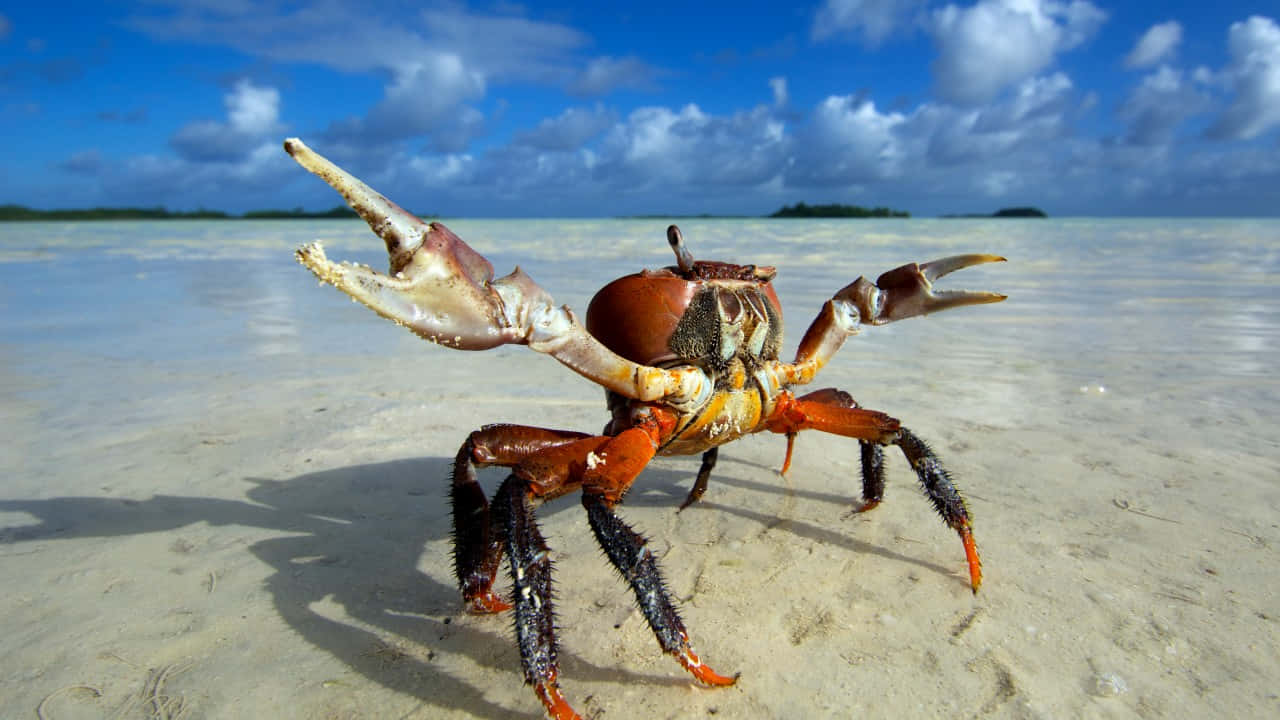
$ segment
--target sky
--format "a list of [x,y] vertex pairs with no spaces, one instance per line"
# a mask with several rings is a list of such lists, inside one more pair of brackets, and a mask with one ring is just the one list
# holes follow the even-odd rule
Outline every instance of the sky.
[[763,215],[795,202],[888,206],[924,216],[1032,205],[1068,216],[1280,216],[1280,5],[1267,2],[1193,2],[838,0],[791,4],[771,2],[513,3],[195,0],[95,1],[0,5],[0,202],[38,207],[163,206],[173,209],[331,208],[341,199],[285,156],[280,141],[296,135],[406,208],[454,217],[588,217],[652,214]]

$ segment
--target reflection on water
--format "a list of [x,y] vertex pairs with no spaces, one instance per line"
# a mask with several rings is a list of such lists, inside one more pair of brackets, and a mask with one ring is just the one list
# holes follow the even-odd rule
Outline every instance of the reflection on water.
[[[790,348],[829,294],[861,274],[874,275],[902,263],[968,251],[1003,253],[1010,263],[966,270],[942,281],[945,286],[1000,290],[1011,296],[1009,302],[865,331],[829,369],[830,380],[888,398],[895,377],[946,377],[944,389],[998,424],[1026,423],[1085,388],[1107,387],[1105,402],[1091,393],[1074,399],[1111,403],[1110,421],[1177,426],[1177,418],[1200,417],[1199,423],[1273,422],[1280,405],[1274,370],[1280,314],[1280,222],[1269,220],[985,220],[805,221],[681,220],[690,249],[697,257],[776,265]],[[322,238],[333,257],[385,266],[381,245],[359,221],[219,222],[0,223],[0,360],[5,398],[32,403],[65,424],[98,422],[109,409],[132,407],[147,421],[164,422],[164,407],[146,400],[217,375],[290,373],[320,357],[434,352],[361,311],[345,311],[345,300],[292,263],[292,248]],[[450,227],[492,260],[499,275],[518,263],[560,300],[582,311],[595,288],[619,274],[672,262],[660,220],[457,220]]]

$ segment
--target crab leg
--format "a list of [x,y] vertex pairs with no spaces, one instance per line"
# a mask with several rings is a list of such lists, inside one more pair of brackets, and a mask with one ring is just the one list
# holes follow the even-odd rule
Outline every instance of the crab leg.
[[404,326],[425,339],[454,349],[483,350],[510,343],[523,344],[552,356],[580,374],[613,391],[630,398],[646,401],[660,400],[677,407],[690,406],[710,390],[704,375],[695,368],[665,369],[636,364],[617,355],[591,336],[567,307],[557,307],[549,294],[517,267],[511,274],[495,280],[492,264],[440,223],[423,221],[392,202],[293,137],[284,142],[285,150],[300,164],[335,188],[385,243],[391,264],[387,275],[364,266],[330,262],[317,242],[298,249],[295,257],[322,281],[329,283],[386,318]]
[[858,332],[861,324],[880,325],[961,306],[999,302],[1007,298],[1002,294],[989,292],[933,290],[934,281],[957,270],[979,264],[1005,261],[1003,257],[987,254],[969,254],[948,257],[921,264],[912,263],[898,267],[879,276],[875,284],[861,277],[835,294],[824,306],[802,338],[794,363],[773,363],[768,369],[778,387],[808,383],[840,348],[848,337]]
[[700,469],[695,477],[695,482],[687,496],[677,510],[679,512],[701,499],[707,488],[710,475],[716,464],[718,457],[718,447],[713,447],[702,454]]
[[451,477],[450,500],[452,509],[455,574],[468,611],[479,614],[494,613],[510,609],[511,605],[491,591],[505,542],[502,528],[491,522],[489,504],[476,477],[476,468],[494,465],[511,467],[539,452],[563,446],[590,437],[583,433],[513,425],[489,425],[470,434],[457,455]]
[[[864,505],[862,510],[869,510],[881,501],[884,486],[883,473],[883,453],[880,444],[864,439],[859,441],[860,447]],[[821,402],[844,408],[853,409],[859,407],[850,394],[836,388],[824,388],[797,398],[798,401]],[[787,444],[783,465],[779,474],[786,476],[791,463],[797,431],[786,432]]]
[[728,677],[720,675],[702,662],[692,647],[685,627],[672,601],[653,554],[648,548],[646,539],[623,521],[615,512],[603,496],[584,491],[582,502],[587,511],[590,525],[598,541],[613,565],[632,587],[638,604],[663,650],[674,657],[700,682],[713,686],[733,685],[738,676]]
[[[590,525],[607,556],[632,587],[642,611],[663,648],[700,681],[709,685],[730,685],[737,679],[721,676],[702,663],[693,648],[645,539],[623,522],[612,510],[655,454],[663,436],[675,423],[665,410],[654,408],[651,413],[616,435],[586,436],[573,432],[507,425],[489,426],[472,434],[460,452],[455,467],[455,486],[469,487],[474,480],[474,466],[489,464],[512,466],[512,472],[493,497],[491,522],[486,516],[489,509],[470,499],[462,502],[476,512],[460,514],[455,503],[455,538],[468,538],[473,534],[468,523],[493,523],[489,534],[475,541],[475,554],[457,567],[465,595],[474,570],[488,571],[491,543],[502,543],[511,569],[516,634],[526,679],[553,720],[573,720],[580,718],[560,692],[549,550],[537,526],[534,504],[581,488]],[[483,594],[495,603],[480,608],[491,613],[507,608],[489,591],[492,575],[482,578]]]
[[494,498],[496,518],[504,530],[514,592],[515,627],[526,683],[531,685],[553,720],[581,720],[558,689],[558,665],[549,550],[537,526],[530,501],[527,483],[512,473],[499,489]]
[[766,420],[767,430],[788,435],[789,446],[795,434],[801,430],[814,429],[857,439],[861,442],[864,504],[858,511],[863,512],[874,508],[882,499],[884,486],[881,444],[898,445],[913,468],[927,497],[948,527],[957,532],[964,548],[973,592],[977,593],[982,581],[981,563],[973,536],[967,506],[948,473],[927,444],[901,425],[899,421],[881,412],[855,407],[851,397],[842,391],[826,389],[796,399],[786,392],[780,396],[775,410]]

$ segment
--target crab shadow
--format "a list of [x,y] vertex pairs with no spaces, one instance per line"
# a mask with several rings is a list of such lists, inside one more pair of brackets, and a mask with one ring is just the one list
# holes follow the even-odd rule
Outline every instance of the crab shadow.
[[[722,457],[702,499],[680,512],[684,514],[711,511],[734,515],[760,525],[763,531],[780,531],[834,547],[840,547],[854,553],[875,555],[897,563],[914,565],[952,579],[962,587],[969,588],[969,579],[957,573],[956,569],[901,553],[855,538],[856,524],[849,522],[851,512],[859,505],[855,499],[861,480],[855,476],[849,479],[850,494],[836,494],[787,485],[775,468],[744,460]],[[837,519],[825,526],[791,517],[753,509],[749,506],[717,501],[715,490],[717,484],[769,495],[785,496],[834,506]],[[669,506],[676,509],[687,495],[697,465],[691,465],[689,472],[647,469],[626,500],[626,506]],[[770,483],[749,479],[745,475],[761,476],[761,472],[777,481]],[[923,498],[911,498],[912,492],[903,490],[903,502],[928,502]],[[735,472],[729,469],[733,464],[753,469],[749,473]],[[932,513],[922,513],[924,524],[938,524],[929,519]],[[941,532],[951,532],[942,525]],[[794,485],[804,485],[802,479]]]
[[[68,497],[28,500],[0,500],[0,511],[21,511],[39,518],[39,523],[0,530],[0,544],[64,538],[115,537],[174,531],[197,523],[254,527],[280,533],[250,544],[249,551],[273,570],[264,585],[278,614],[293,630],[373,682],[433,706],[496,720],[520,715],[488,698],[486,691],[450,668],[459,662],[440,659],[464,657],[481,666],[510,673],[512,684],[520,682],[518,656],[505,618],[467,618],[459,620],[461,604],[451,577],[435,578],[417,568],[425,545],[447,551],[451,523],[443,486],[451,467],[451,459],[430,458],[376,463],[310,472],[285,480],[254,478],[244,501],[160,494],[145,500],[92,497]],[[847,533],[792,519],[780,522],[764,513],[705,500],[695,508],[727,512],[782,531],[924,567],[951,576],[950,570],[853,539]],[[674,512],[693,478],[683,465],[648,468],[626,505],[668,506]],[[677,675],[651,675],[595,665],[562,646],[560,653],[562,674],[630,685],[687,685],[687,678]],[[818,500],[847,504],[847,498],[739,479],[731,472],[721,472],[714,481],[764,493],[795,493]],[[573,498],[563,498],[538,509],[542,518],[580,510]],[[387,637],[404,639],[431,650],[426,653],[397,653]],[[350,619],[333,619],[335,605]]]

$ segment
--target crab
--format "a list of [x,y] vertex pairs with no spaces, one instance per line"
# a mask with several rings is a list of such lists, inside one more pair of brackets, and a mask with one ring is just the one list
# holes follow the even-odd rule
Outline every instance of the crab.
[[[330,262],[317,242],[299,248],[295,257],[315,275],[386,318],[443,347],[480,351],[504,344],[521,344],[551,356],[605,390],[611,418],[600,434],[506,424],[487,425],[469,434],[456,456],[448,488],[452,509],[454,570],[466,610],[483,614],[512,610],[524,677],[552,719],[579,718],[560,690],[549,549],[539,530],[534,507],[545,501],[578,491],[592,531],[607,557],[629,585],[660,646],[700,682],[709,686],[731,686],[738,678],[717,673],[700,659],[663,579],[655,553],[616,511],[633,482],[655,455],[701,455],[702,465],[681,510],[702,497],[721,445],[762,430],[786,435],[787,445],[782,474],[788,471],[797,432],[813,429],[854,439],[861,443],[862,512],[879,504],[884,492],[883,446],[896,446],[904,454],[937,512],[962,541],[972,591],[981,587],[982,570],[966,504],[932,449],[891,415],[859,406],[848,393],[830,387],[798,396],[790,388],[807,384],[861,325],[880,325],[955,307],[1002,301],[1006,296],[993,292],[933,291],[933,281],[961,268],[1005,260],[989,253],[961,255],[890,269],[873,283],[861,277],[834,294],[804,334],[793,362],[781,361],[782,307],[773,288],[774,267],[694,260],[676,225],[666,230],[677,264],[622,277],[604,286],[590,302],[585,325],[518,268],[495,280],[492,264],[440,223],[419,220],[296,139],[287,139],[283,147],[301,165],[330,184],[385,242],[391,266],[386,275],[361,265]],[[478,467],[508,467],[511,472],[489,499],[477,480]],[[509,602],[492,587],[505,554],[513,586]]]

